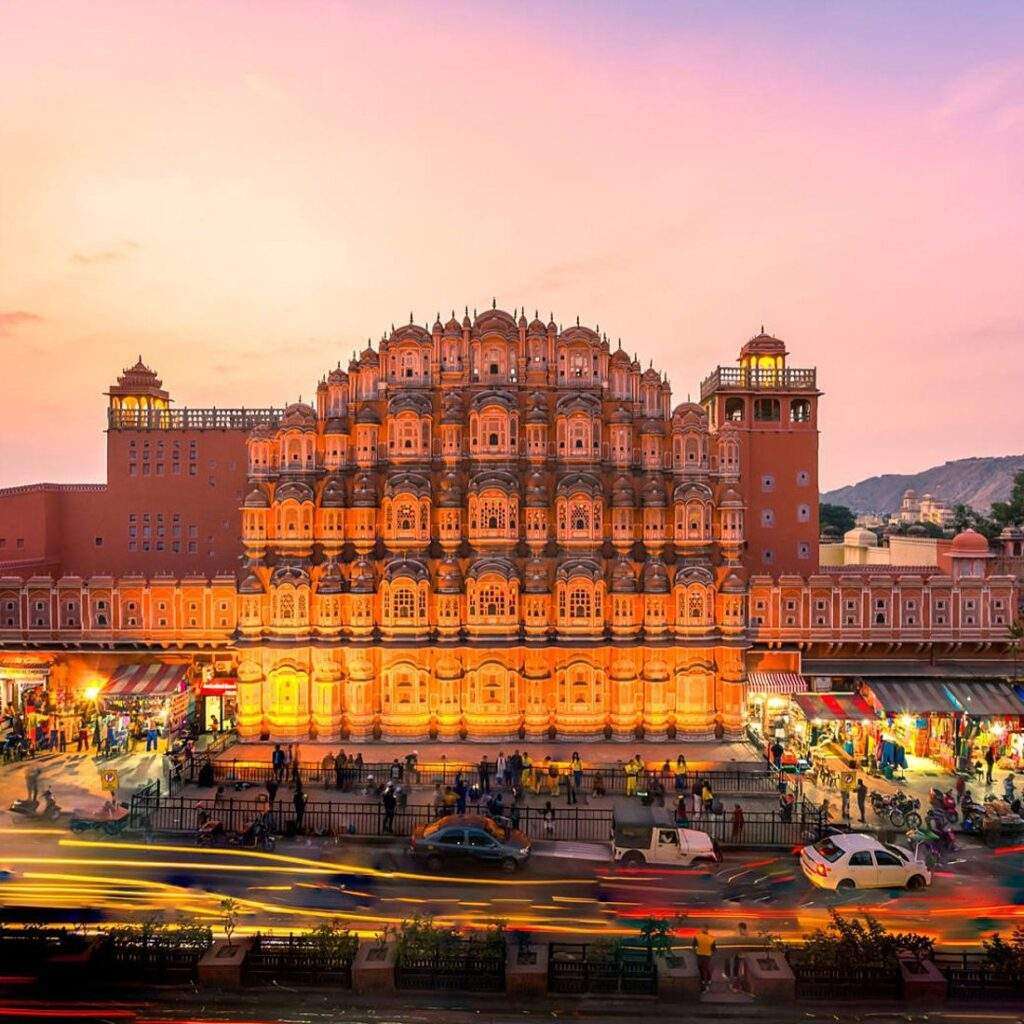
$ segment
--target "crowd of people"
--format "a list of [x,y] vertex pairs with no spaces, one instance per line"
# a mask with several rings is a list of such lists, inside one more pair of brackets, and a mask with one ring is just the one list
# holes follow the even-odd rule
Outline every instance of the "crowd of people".
[[147,752],[158,751],[162,728],[158,719],[139,710],[103,710],[92,701],[80,701],[65,707],[55,707],[44,693],[37,697],[25,697],[19,709],[8,702],[0,716],[0,757],[5,763],[34,757],[42,753],[92,753],[99,756],[133,753],[144,747]]

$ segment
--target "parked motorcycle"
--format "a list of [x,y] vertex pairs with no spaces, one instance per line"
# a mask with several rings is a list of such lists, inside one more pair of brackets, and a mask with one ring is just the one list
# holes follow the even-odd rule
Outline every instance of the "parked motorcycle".
[[899,792],[887,797],[873,790],[870,797],[874,813],[882,820],[888,820],[893,827],[899,829],[909,828],[913,829],[919,827],[922,823],[922,818],[919,812],[920,801],[908,797],[904,794]]

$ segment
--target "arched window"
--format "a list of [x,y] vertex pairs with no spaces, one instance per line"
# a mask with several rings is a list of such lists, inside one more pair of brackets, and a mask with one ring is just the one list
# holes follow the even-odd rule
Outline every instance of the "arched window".
[[403,502],[397,506],[396,513],[396,518],[397,530],[400,532],[410,532],[415,529],[416,519],[415,509],[411,503]]
[[279,596],[279,605],[280,619],[288,621],[294,618],[295,612],[294,596],[289,592],[285,592]]
[[590,510],[587,503],[582,501],[574,501],[570,507],[570,522],[572,530],[582,532],[589,531],[590,527]]
[[399,587],[392,590],[392,614],[395,619],[413,619],[415,614],[415,596],[413,590],[407,587]]
[[754,404],[754,418],[756,421],[769,422],[778,422],[780,419],[780,404],[778,400],[773,398],[756,398]]
[[811,410],[810,402],[806,399],[793,399],[790,405],[791,421],[795,423],[800,422],[809,422]]
[[704,619],[704,602],[703,595],[698,591],[693,591],[689,594],[688,601],[688,617],[693,620],[699,621]]
[[727,421],[738,422],[742,421],[745,415],[744,404],[744,398],[734,396],[727,399],[725,407],[725,418]]

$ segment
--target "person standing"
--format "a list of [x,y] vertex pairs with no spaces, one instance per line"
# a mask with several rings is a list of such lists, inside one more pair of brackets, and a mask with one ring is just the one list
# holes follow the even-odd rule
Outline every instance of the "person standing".
[[27,798],[28,802],[38,802],[39,783],[41,775],[41,768],[35,766],[25,770],[25,779]]
[[986,773],[986,785],[991,787],[993,783],[993,771],[996,759],[994,749],[994,745],[990,744],[987,748],[985,753]]
[[285,755],[279,742],[274,748],[271,761],[274,779],[280,784],[283,780],[285,771]]
[[743,811],[740,803],[735,803],[732,816],[731,833],[732,841],[735,843],[741,839],[745,821]]
[[334,759],[334,766],[335,784],[336,788],[339,792],[343,789],[345,762],[345,756],[343,751],[340,749]]
[[771,747],[772,760],[774,767],[781,772],[782,766],[782,761],[784,753],[784,748],[780,740],[777,737]]
[[275,778],[272,777],[267,779],[265,786],[267,792],[268,800],[272,810],[278,792],[279,784]]
[[503,750],[499,750],[495,767],[495,777],[498,784],[505,787],[507,781],[506,775],[507,765],[507,759]]
[[393,833],[394,827],[394,820],[397,803],[397,798],[390,782],[385,788],[381,798],[384,812],[383,825],[383,832],[389,834]]
[[297,782],[293,799],[293,804],[295,812],[296,832],[301,834],[303,827],[303,822],[307,799],[301,784],[301,777]]
[[482,755],[477,767],[480,794],[489,794],[490,790],[490,766],[485,754]]
[[625,773],[625,795],[628,797],[636,795],[637,789],[637,769],[634,760],[631,759],[626,762],[624,769]]
[[466,808],[467,788],[465,783],[462,778],[461,773],[458,773],[455,780],[454,791],[456,799],[456,813],[461,815],[466,813]]
[[855,791],[860,823],[865,823],[865,818],[866,802],[868,790],[863,778],[859,777]]
[[565,776],[567,804],[573,805],[578,803],[576,779],[576,773],[572,771],[568,771]]
[[702,992],[708,988],[711,978],[711,962],[715,947],[715,942],[710,933],[709,928],[706,924],[695,938],[695,949],[701,981]]
[[582,791],[583,785],[583,767],[581,758],[578,751],[574,751],[571,758],[570,767],[574,787],[577,794]]
[[552,839],[554,835],[555,812],[550,801],[547,801],[542,812],[544,835],[546,839]]

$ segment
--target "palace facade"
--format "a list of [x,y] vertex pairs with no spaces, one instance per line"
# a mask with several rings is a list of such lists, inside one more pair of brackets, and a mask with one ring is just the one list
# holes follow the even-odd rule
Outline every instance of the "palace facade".
[[700,385],[700,401],[673,405],[667,377],[585,326],[568,327],[492,308],[478,315],[399,328],[317,383],[315,402],[278,409],[175,410],[160,380],[139,359],[108,392],[108,484],[12,488],[0,496],[0,675],[41,671],[67,689],[132,662],[171,661],[233,681],[239,735],[254,738],[597,737],[700,738],[743,730],[749,679],[764,671],[801,673],[804,658],[921,656],[1001,658],[1019,598],[1015,579],[977,534],[960,535],[950,549],[950,568],[818,567],[818,391],[815,370],[790,367],[783,342],[762,332],[742,346],[736,364],[715,368]]

